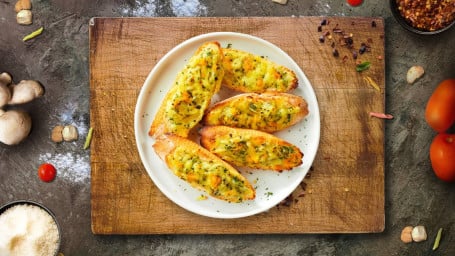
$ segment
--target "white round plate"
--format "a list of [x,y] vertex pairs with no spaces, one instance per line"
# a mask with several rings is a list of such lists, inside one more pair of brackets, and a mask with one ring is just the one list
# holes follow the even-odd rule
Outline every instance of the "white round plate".
[[[318,148],[320,135],[320,119],[317,99],[310,83],[302,71],[292,58],[279,48],[271,43],[259,38],[244,34],[228,32],[217,32],[200,35],[189,39],[178,45],[166,54],[155,66],[147,78],[140,92],[135,111],[134,124],[136,141],[139,153],[144,166],[154,183],[167,197],[178,205],[196,214],[216,218],[237,218],[249,216],[266,211],[278,204],[292,193],[302,181],[312,164]],[[290,171],[277,172],[264,170],[251,170],[239,169],[256,189],[256,199],[239,203],[230,203],[208,196],[206,200],[201,200],[201,195],[207,195],[203,192],[195,189],[172,173],[154,151],[152,147],[155,141],[148,133],[152,121],[164,97],[173,83],[177,74],[184,66],[200,45],[208,41],[219,41],[222,47],[230,47],[250,52],[265,57],[294,71],[298,77],[299,87],[290,93],[302,96],[307,101],[309,108],[309,115],[301,122],[285,130],[274,134],[298,146],[304,154],[303,164]],[[233,94],[227,89],[222,89],[214,98],[214,102],[222,99]],[[198,136],[194,141],[199,142]]]

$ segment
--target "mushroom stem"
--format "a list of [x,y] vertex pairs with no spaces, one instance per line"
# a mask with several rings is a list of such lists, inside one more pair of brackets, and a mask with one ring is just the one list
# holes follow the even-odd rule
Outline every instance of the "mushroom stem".
[[10,105],[14,105],[27,103],[38,97],[42,96],[44,93],[44,89],[42,85],[38,82],[34,80],[23,80],[16,84],[17,85],[12,84],[8,87],[11,91],[12,96],[9,102],[7,103]]

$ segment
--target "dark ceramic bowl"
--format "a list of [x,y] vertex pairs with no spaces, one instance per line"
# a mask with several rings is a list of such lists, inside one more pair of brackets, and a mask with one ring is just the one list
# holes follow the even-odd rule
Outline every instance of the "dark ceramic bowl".
[[400,25],[409,31],[410,31],[417,34],[426,35],[431,35],[438,34],[449,29],[455,24],[455,20],[454,20],[448,25],[438,30],[432,31],[427,31],[418,29],[414,27],[406,21],[404,17],[403,17],[398,9],[398,4],[397,6],[396,0],[390,0],[390,8],[392,13],[394,17]]
[[41,204],[33,201],[27,200],[18,200],[16,201],[8,202],[0,207],[0,215],[4,213],[6,210],[14,206],[19,205],[31,205],[36,206],[42,209],[48,213],[53,219],[57,226],[58,234],[58,242],[56,250],[54,256],[58,255],[61,244],[61,229],[59,224],[57,221],[56,217],[52,211],[48,208]]

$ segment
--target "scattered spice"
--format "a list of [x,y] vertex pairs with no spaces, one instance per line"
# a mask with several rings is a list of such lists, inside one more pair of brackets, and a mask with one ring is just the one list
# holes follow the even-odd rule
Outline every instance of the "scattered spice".
[[437,231],[437,236],[436,236],[434,244],[432,249],[433,251],[437,249],[439,246],[442,234],[442,228],[439,228],[438,233]]
[[393,119],[394,117],[390,114],[380,113],[374,112],[370,112],[369,115],[370,117],[374,117],[382,119]]
[[43,32],[44,28],[42,27],[40,27],[40,28],[25,36],[23,39],[24,42],[34,38],[41,34]]
[[356,60],[358,56],[357,52],[355,51],[353,51],[353,55],[352,55],[354,60]]
[[412,1],[408,0],[396,0],[398,10],[403,18],[413,27],[423,31],[433,31],[441,29],[447,26],[453,22],[455,18],[455,6],[453,2],[449,0],[439,1],[415,0]]
[[359,64],[356,65],[356,70],[357,72],[361,72],[366,70],[369,69],[369,68],[371,64],[370,62],[366,61],[364,62],[363,62]]
[[359,53],[362,54],[364,54],[366,51],[366,44],[365,43],[361,43],[361,45],[359,49]]
[[348,60],[348,56],[346,55],[344,55],[342,59],[343,63],[344,63]]
[[322,34],[319,38],[319,42],[322,43],[326,42],[325,41],[325,39],[323,35]]
[[323,19],[320,24],[322,26],[324,26],[328,24],[327,19]]
[[332,51],[334,57],[338,57],[339,55],[339,53],[337,49],[333,49],[333,53]]
[[373,20],[371,23],[371,27],[377,27],[376,21]]

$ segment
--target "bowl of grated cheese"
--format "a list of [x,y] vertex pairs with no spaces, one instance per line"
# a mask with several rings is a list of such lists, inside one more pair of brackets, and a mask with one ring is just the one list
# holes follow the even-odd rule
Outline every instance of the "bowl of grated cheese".
[[0,207],[0,255],[16,255],[41,256],[58,255],[61,241],[61,234],[60,227],[53,212],[43,205],[39,203],[27,200],[18,200],[6,204]]

